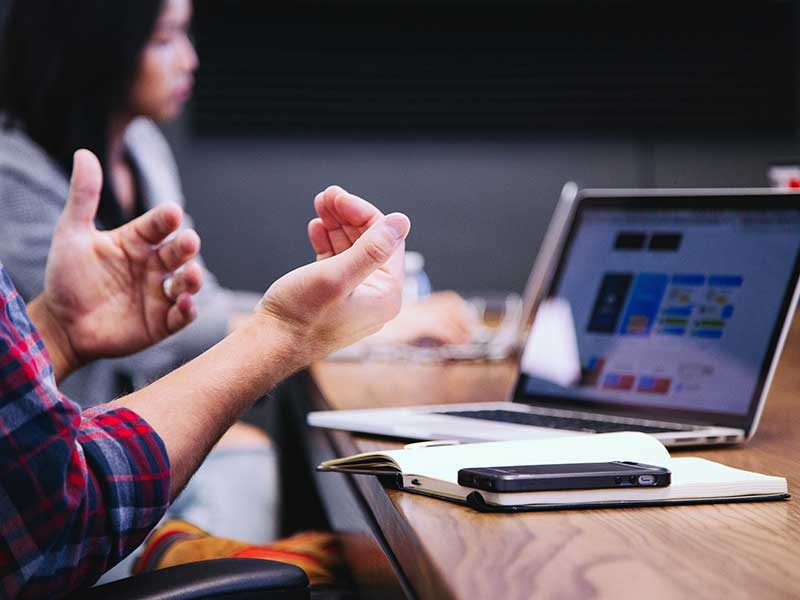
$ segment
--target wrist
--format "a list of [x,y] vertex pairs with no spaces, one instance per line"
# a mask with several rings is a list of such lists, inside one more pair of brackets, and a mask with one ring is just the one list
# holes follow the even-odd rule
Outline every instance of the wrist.
[[248,348],[248,354],[254,357],[258,365],[264,368],[265,382],[265,389],[270,389],[280,381],[291,374],[307,366],[313,357],[306,336],[275,315],[256,310],[241,321],[238,327],[228,336],[228,340],[233,342],[238,346]]
[[40,295],[27,305],[28,314],[43,340],[53,365],[56,380],[60,381],[84,364],[72,345],[68,335],[62,325],[50,310],[44,298]]

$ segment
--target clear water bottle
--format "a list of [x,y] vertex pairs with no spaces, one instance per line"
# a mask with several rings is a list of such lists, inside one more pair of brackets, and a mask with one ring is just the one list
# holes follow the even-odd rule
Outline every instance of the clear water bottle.
[[413,251],[405,251],[405,273],[403,293],[403,302],[408,303],[413,302],[431,293],[432,289],[430,280],[424,269],[425,265],[425,259],[421,253]]

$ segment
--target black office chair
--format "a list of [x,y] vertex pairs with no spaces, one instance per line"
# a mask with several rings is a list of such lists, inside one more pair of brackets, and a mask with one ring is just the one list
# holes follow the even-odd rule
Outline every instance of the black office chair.
[[191,600],[203,598],[234,600],[309,600],[310,596],[309,582],[305,573],[296,566],[269,560],[242,558],[224,558],[184,564],[141,574],[102,585],[76,593],[71,598],[85,600]]

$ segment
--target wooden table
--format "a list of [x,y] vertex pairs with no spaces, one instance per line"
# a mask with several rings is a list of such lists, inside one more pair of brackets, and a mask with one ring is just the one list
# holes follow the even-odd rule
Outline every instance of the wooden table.
[[[382,487],[374,477],[320,473],[317,477],[328,514],[335,527],[343,511],[349,514],[340,527],[351,567],[366,595],[429,598],[488,599],[569,598],[800,598],[800,505],[797,498],[784,502],[513,514],[482,514],[465,507]],[[503,399],[515,380],[513,364],[455,364],[438,366],[395,363],[355,364],[329,362],[316,365],[311,372],[321,391],[311,398],[312,407],[348,408]],[[740,447],[679,453],[705,457],[728,465],[788,477],[790,491],[800,495],[800,323],[798,319],[791,333],[756,438]],[[397,445],[390,441],[309,429],[312,460]]]

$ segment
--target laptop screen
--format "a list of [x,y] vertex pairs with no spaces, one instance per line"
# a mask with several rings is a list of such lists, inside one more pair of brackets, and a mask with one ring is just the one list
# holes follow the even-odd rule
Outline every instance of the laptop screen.
[[[551,354],[554,360],[565,360],[565,354],[547,349],[542,336],[532,335],[525,350],[517,399],[533,396],[574,401],[583,406],[640,407],[642,415],[663,416],[687,414],[726,415],[743,419],[754,412],[794,291],[800,248],[800,198],[753,197],[726,202],[721,198],[673,199],[626,199],[616,202],[581,202],[566,243],[548,297],[565,305],[576,363],[571,379],[557,383],[539,375],[535,365]],[[534,332],[540,328],[538,313]]]

